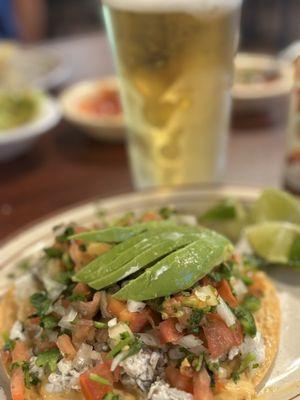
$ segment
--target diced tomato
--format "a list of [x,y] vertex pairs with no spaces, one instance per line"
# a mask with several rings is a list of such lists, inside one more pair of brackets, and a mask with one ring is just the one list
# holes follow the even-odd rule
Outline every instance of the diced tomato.
[[24,400],[25,396],[25,389],[24,374],[22,368],[19,367],[15,369],[14,370],[11,377],[11,391],[12,399],[15,400]]
[[207,324],[203,328],[206,339],[209,352],[213,358],[219,357],[225,354],[234,346],[241,344],[243,337],[242,333],[241,328],[237,322],[236,329],[230,329],[220,317],[216,314],[207,314]]
[[193,385],[193,396],[194,400],[213,400],[214,398],[213,393],[210,386],[210,382],[211,380],[209,375],[207,371],[203,368],[199,373],[194,376]]
[[177,318],[168,318],[168,319],[164,321],[159,324],[159,335],[160,341],[162,344],[169,343],[175,343],[179,341],[177,340],[180,340],[183,335],[183,334],[176,329]]
[[62,353],[68,358],[69,358],[73,359],[77,353],[73,344],[70,337],[68,335],[64,334],[62,335],[60,335],[57,340],[57,346]]
[[12,351],[12,361],[13,363],[17,362],[21,362],[29,360],[29,354],[27,346],[25,343],[19,340],[17,342],[16,340],[15,346]]
[[[113,389],[113,381],[114,381],[112,372],[110,370],[109,366],[105,363],[98,365],[92,369],[89,370],[80,375],[80,383],[85,400],[102,400],[105,395]],[[99,383],[90,379],[90,374],[95,374],[106,380],[111,384],[108,385]]]
[[115,299],[111,296],[107,296],[107,300],[108,304],[107,308],[110,313],[121,321],[128,322],[131,330],[136,333],[141,331],[144,327],[150,323],[152,319],[152,314],[150,309],[146,308],[140,312],[129,312],[125,303]]
[[218,286],[217,289],[219,294],[223,299],[225,301],[232,307],[234,308],[238,306],[238,302],[236,297],[235,297],[227,280],[223,279],[222,280]]
[[175,388],[179,390],[185,391],[189,393],[193,393],[193,379],[190,377],[183,375],[176,367],[172,366],[168,366],[165,371],[167,379],[170,385]]
[[233,330],[232,328],[232,333],[235,345],[235,346],[239,346],[243,341],[244,339],[242,327],[239,321],[237,321]]
[[156,212],[153,211],[149,211],[143,215],[141,219],[142,222],[146,222],[153,221],[161,220],[162,219],[160,215]]
[[74,294],[78,294],[82,295],[87,296],[91,293],[91,291],[88,285],[87,285],[84,283],[80,282],[74,287],[73,292]]

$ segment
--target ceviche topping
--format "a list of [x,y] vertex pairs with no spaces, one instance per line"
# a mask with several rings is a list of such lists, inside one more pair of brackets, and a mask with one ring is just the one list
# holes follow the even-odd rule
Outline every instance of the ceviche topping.
[[165,208],[158,212],[152,211],[136,217],[130,214],[109,225],[105,222],[91,228],[74,225],[62,226],[54,228],[55,239],[52,245],[44,249],[43,255],[32,261],[26,279],[22,276],[10,293],[17,310],[16,317],[6,334],[2,353],[2,359],[11,377],[12,400],[25,400],[28,389],[41,393],[73,393],[73,398],[92,400],[148,399],[155,400],[209,400],[219,393],[229,381],[238,382],[244,374],[250,375],[265,361],[265,342],[255,322],[255,313],[259,311],[263,295],[255,285],[256,268],[247,258],[238,254],[227,238]]

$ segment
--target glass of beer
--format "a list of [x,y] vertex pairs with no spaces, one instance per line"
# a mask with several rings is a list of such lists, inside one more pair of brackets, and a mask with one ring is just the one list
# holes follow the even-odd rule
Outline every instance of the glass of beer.
[[103,0],[103,9],[107,31],[111,45],[119,78],[122,102],[128,131],[128,148],[134,181],[137,188],[143,188],[153,186],[219,182],[224,173],[231,106],[231,88],[233,77],[233,61],[238,42],[241,0]]

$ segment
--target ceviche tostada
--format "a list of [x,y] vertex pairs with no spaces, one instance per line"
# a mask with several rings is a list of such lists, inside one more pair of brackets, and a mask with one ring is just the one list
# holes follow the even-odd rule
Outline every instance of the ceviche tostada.
[[55,228],[53,244],[44,250],[43,254],[30,261],[27,272],[17,279],[0,303],[0,330],[3,336],[2,361],[10,377],[13,400],[44,399],[129,400],[133,399],[170,400],[255,399],[255,390],[270,368],[278,347],[280,322],[280,310],[274,287],[265,274],[257,269],[257,261],[255,257],[239,253],[226,237],[197,223],[196,218],[180,215],[165,208],[158,211],[150,211],[138,216],[130,213],[113,223],[97,221],[92,228],[72,224]]

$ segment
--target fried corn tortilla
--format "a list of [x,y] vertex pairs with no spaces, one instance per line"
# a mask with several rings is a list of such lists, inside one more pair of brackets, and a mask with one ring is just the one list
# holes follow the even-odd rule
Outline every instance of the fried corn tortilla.
[[[250,400],[256,398],[255,389],[261,384],[268,373],[275,359],[279,344],[280,328],[280,307],[275,288],[269,278],[262,272],[257,272],[254,277],[253,291],[262,293],[262,305],[259,311],[255,313],[255,318],[257,326],[263,337],[265,345],[265,362],[250,375],[243,374],[238,382],[228,381],[221,393],[215,395],[215,400]],[[9,332],[18,314],[26,312],[26,305],[21,307],[17,302],[14,295],[14,290],[12,289],[3,297],[0,303],[0,333]],[[26,389],[26,400],[36,400],[40,399],[47,400],[78,400],[83,399],[81,393],[73,391],[68,393],[48,393],[45,389],[45,385],[42,385],[40,391]],[[126,400],[144,399],[139,395],[136,396],[131,394],[122,392],[122,396]]]

